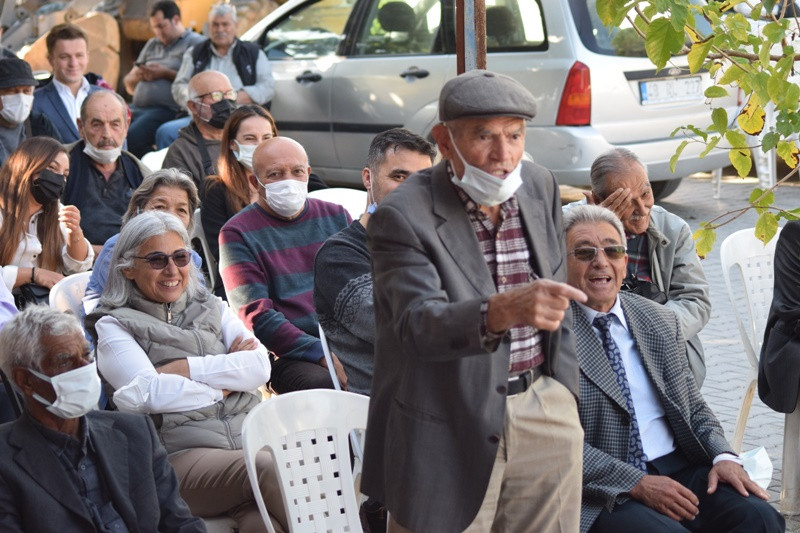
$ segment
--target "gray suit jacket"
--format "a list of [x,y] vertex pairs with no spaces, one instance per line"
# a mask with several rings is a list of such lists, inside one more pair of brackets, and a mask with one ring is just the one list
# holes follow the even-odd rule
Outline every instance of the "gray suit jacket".
[[[149,417],[105,411],[92,411],[87,416],[90,437],[96,447],[100,471],[115,508],[131,532],[205,532],[203,521],[194,517],[179,494],[177,478],[159,441]],[[89,511],[75,491],[60,462],[29,417],[24,415],[16,421],[0,427],[0,530],[27,532],[91,532],[96,530]]]
[[[625,402],[601,342],[578,305],[573,302],[574,326],[580,370],[580,395],[579,412],[584,431],[584,484],[581,517],[581,531],[588,531],[603,507],[612,512],[615,505],[628,500],[627,494],[645,475],[627,462],[630,417],[625,406]],[[676,441],[676,445],[689,460],[700,465],[710,465],[713,458],[720,453],[732,451],[716,418],[702,397],[687,364],[686,349],[676,315],[666,307],[634,294],[621,292],[619,296],[622,308],[647,373],[654,384]]]
[[[482,345],[480,333],[480,304],[497,290],[467,215],[448,176],[444,162],[434,167],[414,175],[385,199],[369,221],[368,237],[373,267],[376,328],[375,366],[373,377],[362,487],[366,493],[384,502],[399,524],[416,531],[463,531],[477,515],[493,467],[504,418],[510,347],[507,338],[491,351]],[[565,255],[559,194],[551,172],[528,162],[523,164],[523,183],[517,194],[534,270],[543,278],[565,279]],[[569,312],[559,332],[544,335],[546,371],[577,394],[577,365]]]

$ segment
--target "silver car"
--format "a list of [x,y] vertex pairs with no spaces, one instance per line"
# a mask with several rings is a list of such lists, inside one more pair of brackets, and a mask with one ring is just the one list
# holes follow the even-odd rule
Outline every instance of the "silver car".
[[[599,23],[594,0],[486,0],[487,68],[513,76],[537,97],[538,115],[528,123],[527,150],[537,162],[552,170],[561,184],[588,185],[591,162],[613,146],[623,146],[635,151],[648,166],[655,194],[662,197],[675,190],[682,176],[727,165],[727,151],[719,150],[700,160],[704,144],[690,143],[683,152],[674,174],[669,170],[669,160],[684,137],[670,137],[671,132],[682,125],[706,126],[710,121],[709,103],[702,94],[710,82],[708,72],[691,75],[680,64],[657,73],[644,54],[643,42],[629,28],[610,32]],[[369,142],[376,133],[400,125],[427,137],[437,120],[437,99],[442,84],[456,74],[454,0],[291,0],[252,27],[242,38],[261,44],[271,62],[276,82],[276,95],[270,107],[282,135],[293,137],[306,147],[314,170],[330,183],[358,185]],[[722,103],[732,116],[737,106],[735,95]]]

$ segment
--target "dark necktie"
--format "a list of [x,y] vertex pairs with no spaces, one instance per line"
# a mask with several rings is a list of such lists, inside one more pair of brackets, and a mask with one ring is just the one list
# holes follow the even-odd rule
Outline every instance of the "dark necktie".
[[611,336],[610,327],[613,314],[595,316],[593,324],[600,332],[603,345],[619,387],[625,400],[627,409],[630,415],[631,419],[627,462],[645,472],[647,458],[643,450],[641,436],[628,381],[619,348]]

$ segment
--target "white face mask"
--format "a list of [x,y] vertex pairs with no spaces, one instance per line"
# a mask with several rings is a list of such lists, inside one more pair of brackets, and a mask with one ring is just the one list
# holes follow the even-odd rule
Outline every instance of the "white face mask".
[[101,390],[101,382],[97,372],[96,361],[92,363],[58,375],[50,377],[32,369],[28,369],[32,374],[51,384],[56,394],[56,399],[53,404],[38,394],[34,394],[33,398],[43,404],[49,412],[61,418],[68,419],[80,417],[97,407]]
[[108,149],[100,149],[95,147],[86,141],[83,151],[84,153],[99,164],[110,164],[115,162],[121,155],[121,147],[119,147]]
[[3,107],[0,111],[0,116],[7,121],[16,125],[23,123],[29,116],[32,108],[34,96],[22,93],[5,95],[0,96]]
[[263,188],[265,192],[265,199],[268,206],[279,215],[283,217],[291,217],[301,210],[305,204],[307,196],[307,182],[290,179],[286,179],[268,184],[263,184],[259,183]]
[[489,206],[496,206],[508,200],[522,184],[521,171],[521,160],[513,170],[504,178],[500,178],[484,171],[467,163],[456,146],[452,134],[448,128],[452,146],[464,166],[464,172],[462,178],[452,177],[452,182],[463,190],[474,201],[480,205]]
[[241,144],[237,141],[233,140],[239,150],[234,151],[236,159],[245,167],[252,172],[253,170],[253,155],[258,145]]

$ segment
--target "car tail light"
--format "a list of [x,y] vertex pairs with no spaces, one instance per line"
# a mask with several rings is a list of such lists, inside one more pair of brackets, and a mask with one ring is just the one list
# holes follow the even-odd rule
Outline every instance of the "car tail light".
[[560,103],[556,121],[556,125],[565,126],[572,126],[589,125],[591,116],[591,88],[589,67],[580,62],[575,62],[568,73]]

